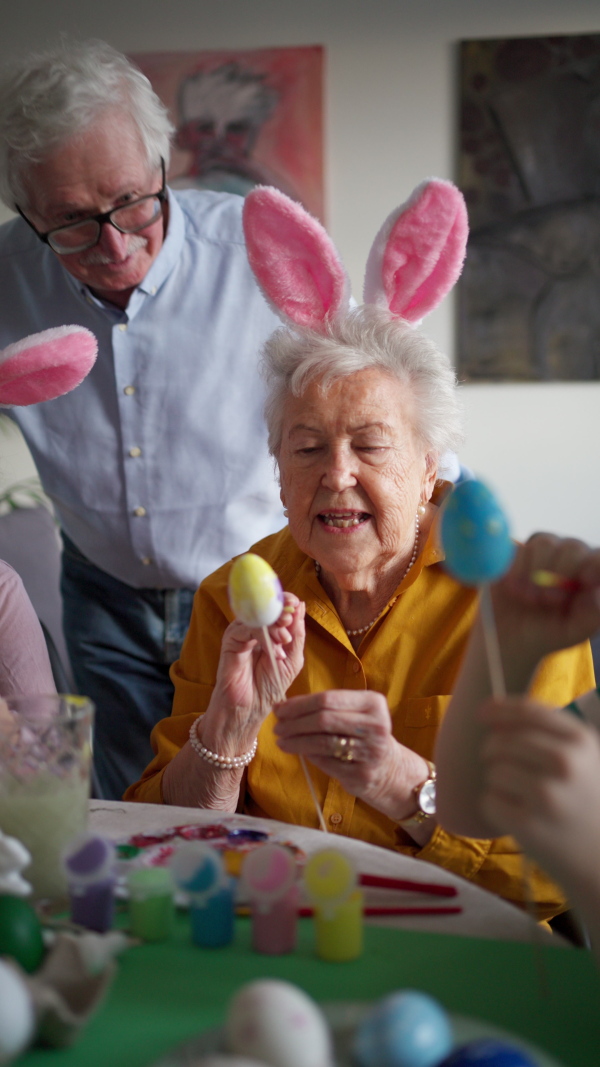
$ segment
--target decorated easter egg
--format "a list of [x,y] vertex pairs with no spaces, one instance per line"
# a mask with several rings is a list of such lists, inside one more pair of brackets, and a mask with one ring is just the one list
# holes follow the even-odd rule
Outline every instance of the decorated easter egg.
[[441,523],[441,536],[445,557],[445,565],[452,576],[465,585],[472,586],[497,580],[506,572],[513,559],[515,547],[511,539],[507,519],[495,496],[483,482],[471,480],[457,485],[444,505]]
[[244,1056],[233,1055],[225,1053],[211,1053],[193,1061],[194,1067],[265,1067],[257,1061]]
[[281,584],[275,572],[265,560],[253,553],[246,553],[235,560],[230,571],[228,589],[230,605],[237,618],[248,626],[256,628],[272,625],[279,617],[283,608],[283,593]]
[[16,971],[0,959],[0,1065],[7,1064],[24,1050],[32,1038],[35,1027],[35,1017],[32,1001],[24,981]]
[[438,1067],[538,1067],[537,1062],[521,1050],[504,1042],[493,1039],[479,1039],[456,1049],[445,1059],[440,1063]]
[[355,1035],[354,1048],[355,1057],[360,1067],[437,1067],[452,1048],[453,1042],[452,1030],[447,1014],[438,1002],[428,995],[417,991],[405,990],[393,994],[380,1001],[358,1027]]
[[15,959],[25,971],[34,972],[40,964],[44,953],[41,925],[33,906],[22,898],[10,895],[0,895],[0,954]]
[[248,983],[236,994],[230,1003],[225,1030],[226,1047],[229,1051],[255,1059],[272,1067],[332,1067],[333,1061],[332,1039],[324,1016],[314,1001],[298,987],[286,982],[266,979]]

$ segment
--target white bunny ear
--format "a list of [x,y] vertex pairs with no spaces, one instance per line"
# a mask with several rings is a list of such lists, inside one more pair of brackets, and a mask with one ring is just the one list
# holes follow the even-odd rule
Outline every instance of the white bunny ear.
[[460,275],[464,259],[468,234],[468,217],[462,193],[450,182],[438,179],[429,179],[418,186],[407,202],[397,209],[387,218],[376,237],[367,261],[364,290],[364,302],[388,308],[393,316],[403,318],[412,323],[417,322],[436,306],[452,288]]
[[50,329],[28,337],[9,346],[0,353],[0,406],[26,406],[55,398],[75,388],[85,377],[95,362],[97,351],[96,337],[87,329],[76,326],[64,326]]
[[269,304],[288,323],[323,331],[327,321],[348,307],[350,284],[335,247],[321,224],[298,204],[276,189],[269,187],[256,187],[246,196],[243,212],[243,223],[250,266]]

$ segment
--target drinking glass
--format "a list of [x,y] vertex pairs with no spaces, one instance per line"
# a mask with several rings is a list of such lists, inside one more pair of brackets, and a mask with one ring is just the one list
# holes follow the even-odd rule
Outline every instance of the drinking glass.
[[90,790],[92,722],[94,706],[88,698],[70,695],[26,695],[0,699],[0,831],[21,841],[31,854],[32,861],[21,874],[33,885],[35,899],[57,899],[66,893],[67,887],[61,860],[62,850],[69,840],[85,831]]

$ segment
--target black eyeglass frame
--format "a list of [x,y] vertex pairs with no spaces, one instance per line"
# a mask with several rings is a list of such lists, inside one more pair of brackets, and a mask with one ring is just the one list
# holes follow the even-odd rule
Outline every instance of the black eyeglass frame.
[[[158,199],[161,205],[167,200],[166,181],[166,172],[164,160],[161,156],[161,163],[162,185],[158,192],[146,195],[126,204],[119,205],[106,212],[86,217],[69,224],[52,229],[42,234],[27,217],[19,206],[15,204],[16,210],[43,243],[48,244],[57,255],[63,255],[76,254],[94,247],[100,240],[102,225],[109,223],[120,232],[126,234],[139,232],[151,225],[157,220],[158,215],[153,219],[133,229],[124,229],[111,218],[113,214],[126,208],[133,207],[147,200]],[[98,234],[93,243],[69,250],[55,248],[51,239],[54,234],[77,227],[95,221],[98,225]]]

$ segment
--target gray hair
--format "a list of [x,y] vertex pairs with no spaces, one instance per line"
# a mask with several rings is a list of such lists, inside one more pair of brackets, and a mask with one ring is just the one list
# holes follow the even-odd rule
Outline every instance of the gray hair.
[[78,42],[63,38],[55,47],[44,52],[29,54],[5,67],[0,78],[0,198],[12,209],[23,200],[25,191],[23,182],[27,166],[42,161],[48,154],[90,126],[109,107],[120,107],[132,119],[139,132],[149,169],[159,165],[161,157],[168,165],[173,127],[167,111],[144,74],[123,55],[101,40]]
[[329,324],[325,334],[306,329],[279,329],[268,339],[263,349],[261,369],[267,388],[265,415],[269,436],[269,448],[276,461],[281,448],[283,407],[287,394],[301,396],[309,384],[317,379],[325,393],[334,381],[369,368],[378,368],[410,386],[415,400],[416,422],[414,429],[425,449],[441,455],[448,450],[456,450],[463,441],[463,417],[454,372],[449,360],[429,338],[403,320],[390,318],[389,312],[371,305],[364,305],[353,309]]

